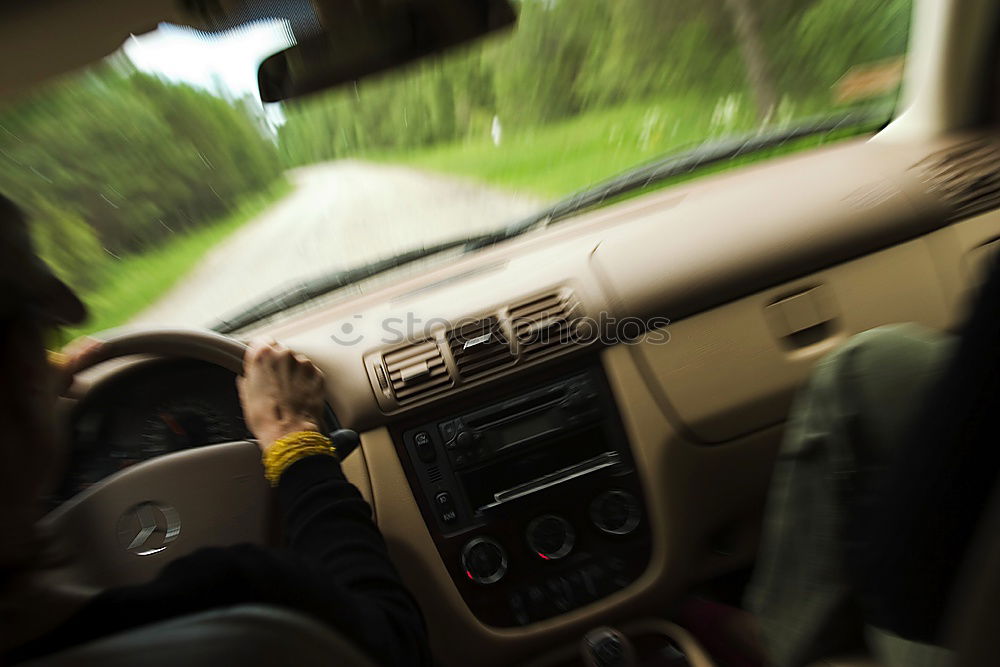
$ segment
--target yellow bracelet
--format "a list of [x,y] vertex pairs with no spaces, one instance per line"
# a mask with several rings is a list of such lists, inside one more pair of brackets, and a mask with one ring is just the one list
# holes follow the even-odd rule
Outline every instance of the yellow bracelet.
[[311,431],[301,431],[289,434],[275,441],[263,457],[263,462],[266,478],[272,487],[277,486],[281,476],[286,469],[300,459],[317,454],[327,455],[336,457],[336,449],[328,438],[317,432]]

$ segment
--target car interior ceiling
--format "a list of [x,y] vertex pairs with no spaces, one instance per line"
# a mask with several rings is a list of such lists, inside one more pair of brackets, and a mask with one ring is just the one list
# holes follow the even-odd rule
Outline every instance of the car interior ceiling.
[[[950,606],[944,639],[960,666],[996,664],[1000,496],[990,472],[997,398],[994,300],[974,300],[989,276],[987,293],[1000,287],[1000,142],[996,137],[999,9],[989,0],[925,0],[917,3],[912,56],[907,62],[905,110],[877,134],[705,177],[580,214],[572,224],[542,228],[343,300],[326,302],[225,335],[202,329],[108,333],[108,359],[86,371],[59,404],[59,423],[83,447],[101,447],[99,435],[81,435],[87,415],[119,410],[120,397],[191,391],[229,405],[216,379],[239,372],[245,339],[266,335],[308,355],[325,372],[332,424],[356,430],[359,444],[343,468],[370,504],[397,568],[425,614],[435,659],[442,665],[575,665],[586,633],[611,625],[660,664],[736,665],[753,622],[739,609],[758,551],[771,472],[794,396],[819,361],[859,332],[902,321],[959,334],[970,352],[958,355],[937,390],[938,415],[924,410],[916,433],[948,435],[960,410],[976,414],[975,429],[963,433],[961,461],[964,501],[930,502],[916,481],[942,466],[932,447],[908,462],[908,476],[899,480],[892,524],[913,537],[883,576],[920,578],[923,558],[939,558],[947,526],[949,557],[961,562],[942,594]],[[230,444],[164,455],[102,479],[70,480],[45,522],[70,557],[53,577],[93,590],[148,580],[169,561],[205,545],[273,542],[266,486],[245,481],[259,475],[259,459],[234,426]],[[275,609],[237,608],[137,631],[55,656],[51,664],[166,664],[239,658],[245,664],[269,664],[293,644],[303,664],[365,664],[354,648],[309,620]],[[165,0],[140,8],[123,1],[108,3],[107,15],[90,15],[81,1],[0,10],[10,54],[64,36],[79,47],[72,53],[52,52],[0,76],[4,96],[108,54],[130,33],[141,33],[160,21],[196,23]],[[503,331],[503,348],[473,359],[451,328],[430,329],[420,340],[356,347],[332,345],[330,333],[349,322],[370,340],[379,340],[380,321],[408,312],[426,321],[464,322],[476,334]],[[123,549],[113,528],[124,511],[151,500],[171,505],[183,518],[182,538],[142,559]],[[612,341],[583,336],[566,345],[520,342],[511,321],[568,331],[607,317],[658,322]],[[877,665],[861,654],[830,657],[825,665]],[[100,22],[82,41],[73,25]],[[942,526],[942,534],[920,532],[929,523]]]

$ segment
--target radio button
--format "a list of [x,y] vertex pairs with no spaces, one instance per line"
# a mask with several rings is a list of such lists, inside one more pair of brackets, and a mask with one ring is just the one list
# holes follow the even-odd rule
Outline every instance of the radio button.
[[568,581],[562,577],[557,577],[547,581],[548,597],[557,610],[561,612],[568,611],[572,606],[572,592]]
[[457,516],[453,501],[450,493],[446,491],[441,491],[434,496],[435,508],[439,517],[443,523],[449,524],[456,520]]
[[530,621],[530,617],[526,607],[525,602],[522,596],[518,591],[510,594],[508,601],[515,620],[520,625],[527,625]]
[[591,503],[590,512],[591,519],[596,527],[607,534],[626,535],[634,531],[640,522],[641,512],[638,500],[633,495],[621,490],[610,490],[601,494]]
[[581,571],[571,571],[565,577],[572,595],[574,603],[578,605],[587,601],[592,598],[588,594],[589,592],[585,584]]
[[531,616],[538,618],[543,618],[551,615],[551,606],[544,591],[540,586],[532,585],[525,590],[524,596],[526,600],[526,605]]
[[448,448],[452,448],[454,446],[453,442],[458,432],[460,423],[456,419],[439,424],[438,428],[443,440]]
[[467,430],[461,430],[456,437],[456,442],[458,446],[463,448],[470,447],[477,439],[474,432]]
[[499,543],[488,537],[476,537],[471,540],[463,547],[461,555],[461,564],[466,576],[473,582],[483,585],[492,584],[502,579],[507,570],[508,562],[506,553]]
[[561,517],[554,515],[542,515],[532,520],[528,525],[526,531],[526,538],[529,548],[540,558],[544,560],[557,560],[563,558],[571,552],[575,543],[575,533],[568,521]]
[[428,432],[424,431],[420,431],[414,437],[414,443],[417,454],[421,461],[428,464],[433,462],[436,458],[436,453],[434,444]]

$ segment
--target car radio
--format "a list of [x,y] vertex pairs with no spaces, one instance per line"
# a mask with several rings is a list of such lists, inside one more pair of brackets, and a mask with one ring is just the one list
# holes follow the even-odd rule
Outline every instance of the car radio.
[[600,419],[602,415],[598,392],[592,379],[584,374],[551,385],[507,401],[502,402],[440,422],[437,426],[452,466],[457,469],[488,463],[492,460],[521,450],[536,442],[554,437]]
[[648,562],[649,541],[641,490],[614,402],[600,368],[588,368],[501,400],[475,406],[401,431],[401,444],[411,483],[440,552],[469,606],[483,621],[500,626],[523,624],[561,613],[605,596],[635,580]]

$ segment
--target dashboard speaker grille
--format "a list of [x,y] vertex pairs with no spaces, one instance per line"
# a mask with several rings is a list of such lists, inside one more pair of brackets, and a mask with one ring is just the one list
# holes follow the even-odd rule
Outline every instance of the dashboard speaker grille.
[[452,386],[453,382],[436,341],[428,340],[383,354],[383,360],[391,389],[398,402],[414,400],[432,392]]
[[1000,207],[1000,142],[984,139],[976,139],[949,148],[929,156],[917,165],[930,192],[940,197],[952,210],[951,220],[963,219]]
[[573,334],[575,322],[579,319],[578,302],[572,292],[568,289],[544,294],[511,307],[509,313],[513,330],[522,358],[531,358],[555,352],[577,342]]
[[463,378],[474,377],[514,363],[516,359],[507,336],[504,332],[498,317],[490,316],[455,328],[447,334],[448,342],[459,376]]

